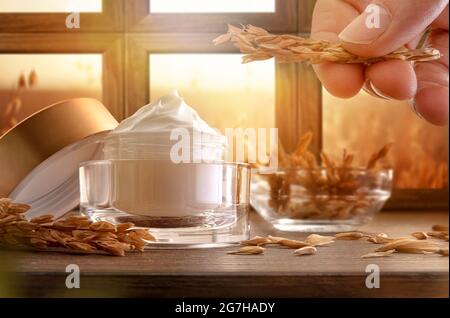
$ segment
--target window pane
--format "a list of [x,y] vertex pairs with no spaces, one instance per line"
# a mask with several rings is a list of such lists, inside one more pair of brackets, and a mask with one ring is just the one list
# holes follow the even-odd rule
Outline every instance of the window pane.
[[[102,94],[102,54],[0,54],[0,68],[2,76],[0,76],[0,132],[42,108],[56,102],[70,98],[89,97],[101,100]],[[30,75],[34,71],[36,76]]]
[[275,0],[150,0],[150,12],[155,13],[227,13],[250,12],[275,12]]
[[0,0],[0,12],[5,13],[34,13],[57,12],[102,12],[102,0]]
[[174,89],[177,89],[189,105],[195,108],[203,119],[207,121],[209,125],[224,131],[225,128],[270,128],[275,127],[275,65],[273,60],[241,65],[241,55],[237,54],[151,54],[150,59],[150,98],[154,100]]
[[393,165],[396,174],[395,185],[399,188],[448,188],[448,160],[449,140],[448,129],[434,126],[418,118],[411,110],[409,105],[405,102],[388,101],[375,98],[363,92],[350,100],[344,100],[333,97],[324,90],[324,149],[337,157],[344,148],[356,152],[358,158],[366,161],[371,153],[391,140],[395,143],[387,162]]

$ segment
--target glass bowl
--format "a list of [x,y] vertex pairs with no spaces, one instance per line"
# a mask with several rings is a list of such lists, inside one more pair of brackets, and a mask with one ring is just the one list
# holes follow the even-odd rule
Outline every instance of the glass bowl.
[[391,194],[393,175],[393,171],[388,169],[380,170],[354,169],[341,168],[331,169],[322,168],[312,169],[279,169],[271,174],[256,170],[252,171],[251,188],[251,204],[260,215],[277,229],[283,231],[318,232],[337,232],[354,230],[371,220],[374,214],[380,211]]

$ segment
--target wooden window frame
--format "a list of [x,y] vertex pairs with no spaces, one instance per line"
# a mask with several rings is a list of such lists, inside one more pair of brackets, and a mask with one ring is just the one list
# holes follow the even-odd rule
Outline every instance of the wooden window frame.
[[124,96],[123,89],[124,85],[123,74],[123,40],[121,36],[110,34],[63,34],[59,33],[49,34],[45,33],[23,34],[0,34],[0,53],[17,54],[53,54],[57,53],[66,54],[95,53],[102,54],[102,102],[111,112],[118,119],[124,119],[124,113],[123,108]]
[[102,0],[102,13],[94,13],[84,12],[80,13],[80,29],[68,29],[65,22],[69,13],[0,13],[0,33],[25,33],[48,32],[54,33],[58,32],[73,33],[100,32],[122,32],[124,23],[124,0]]
[[150,4],[149,0],[126,0],[125,5],[126,18],[125,21],[127,32],[162,33],[175,33],[180,32],[184,33],[207,32],[215,33],[222,32],[226,29],[227,24],[254,24],[265,28],[273,32],[295,33],[297,30],[297,0],[276,0],[276,9],[275,13],[207,13],[195,14],[197,13],[182,14],[150,13]]
[[449,189],[394,189],[391,199],[385,204],[384,210],[406,211],[407,212],[419,210],[430,211],[449,211]]

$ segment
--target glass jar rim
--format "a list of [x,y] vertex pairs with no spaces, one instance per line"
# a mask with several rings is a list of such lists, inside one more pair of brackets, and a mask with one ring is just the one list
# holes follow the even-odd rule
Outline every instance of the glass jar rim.
[[269,171],[274,170],[270,167],[266,167],[268,168],[262,167],[264,168],[252,168],[252,172],[256,174],[268,174],[292,172],[326,172],[332,170],[337,170],[353,172],[364,173],[368,173],[372,172],[383,173],[394,174],[394,168],[390,168],[368,169],[363,167],[345,168],[341,167],[331,168],[322,167],[312,168],[276,168],[276,170],[270,173],[261,173],[259,172],[265,169]]
[[[167,162],[171,160],[151,159],[105,159],[103,160],[92,160],[83,162],[79,164],[79,167],[83,167],[87,166],[98,165],[110,164],[116,161],[123,161],[121,162],[128,161],[162,161]],[[215,162],[187,163],[174,163],[174,165],[212,165],[229,166],[233,166],[242,168],[250,170],[252,170],[251,165],[247,163],[241,162],[231,162],[225,161],[223,162]]]

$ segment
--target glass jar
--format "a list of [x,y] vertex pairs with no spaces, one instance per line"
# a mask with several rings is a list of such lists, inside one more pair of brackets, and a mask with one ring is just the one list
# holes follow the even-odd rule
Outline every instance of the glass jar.
[[[223,141],[217,136],[208,136],[207,142],[197,139],[189,140],[187,162],[174,160],[173,155],[175,141],[168,143],[168,134],[145,134],[128,133],[124,134],[111,134],[105,138],[103,149],[105,160],[84,162],[80,167],[80,210],[95,220],[102,220],[114,223],[132,222],[138,227],[147,228],[158,240],[149,247],[204,247],[221,246],[249,239],[249,224],[248,220],[250,187],[250,167],[244,164],[224,163],[225,147]],[[192,134],[181,136],[190,138]]]

